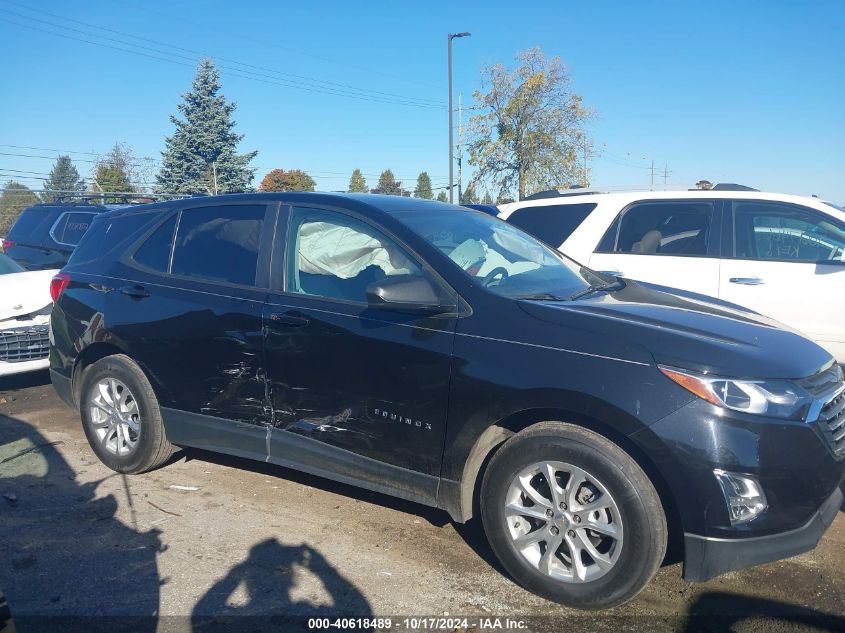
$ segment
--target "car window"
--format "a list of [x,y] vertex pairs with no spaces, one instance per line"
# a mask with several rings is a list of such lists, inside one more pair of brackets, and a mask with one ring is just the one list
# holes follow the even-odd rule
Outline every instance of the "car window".
[[[10,229],[8,237],[17,241],[23,242],[28,238],[32,239],[39,228],[51,216],[51,211],[55,211],[55,208],[33,207],[22,211]],[[41,229],[41,236],[46,237],[49,225]]]
[[254,285],[256,276],[260,240],[266,209],[266,205],[227,205],[187,209],[181,212],[176,235],[171,270],[172,274],[243,285]]
[[88,212],[66,212],[60,216],[51,231],[51,235],[56,243],[63,245],[73,246],[77,245],[90,226],[93,219],[97,214]]
[[135,252],[132,258],[139,264],[148,268],[161,272],[167,272],[169,266],[174,233],[176,226],[177,215],[173,215],[153,232],[141,245]]
[[132,236],[154,220],[157,214],[151,213],[139,213],[112,218],[107,215],[99,215],[94,217],[89,228],[71,255],[68,264],[78,264],[92,261],[101,257],[123,241]]
[[16,273],[20,272],[24,272],[25,269],[18,264],[12,259],[4,254],[0,253],[0,275]]
[[515,211],[507,218],[507,222],[514,225],[547,244],[558,247],[564,243],[569,237],[596,207],[596,203],[532,206],[522,208]]
[[420,265],[397,243],[372,226],[343,214],[330,211],[306,208],[294,208],[291,215],[287,259],[286,291],[361,303],[367,303],[366,288],[371,283],[393,276],[425,276]]
[[437,248],[475,284],[502,296],[521,297],[543,293],[567,296],[603,279],[516,227],[489,215],[467,211],[413,210],[393,213],[421,237]]
[[620,221],[618,235],[613,252],[652,255],[697,256],[707,256],[713,221],[713,207],[711,203],[696,201],[674,202],[645,202],[632,205],[623,214]]
[[769,202],[734,201],[735,254],[736,258],[804,262],[841,261],[845,252],[845,229],[833,219],[812,210],[792,205]]

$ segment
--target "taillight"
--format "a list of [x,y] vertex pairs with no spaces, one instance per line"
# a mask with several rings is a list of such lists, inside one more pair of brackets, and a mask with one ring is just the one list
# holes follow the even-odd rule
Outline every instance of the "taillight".
[[17,244],[13,241],[8,239],[3,239],[2,242],[2,247],[4,251],[8,250],[8,249],[13,247]]
[[69,284],[71,280],[70,276],[60,272],[51,279],[50,288],[50,294],[53,302],[56,303],[63,292]]

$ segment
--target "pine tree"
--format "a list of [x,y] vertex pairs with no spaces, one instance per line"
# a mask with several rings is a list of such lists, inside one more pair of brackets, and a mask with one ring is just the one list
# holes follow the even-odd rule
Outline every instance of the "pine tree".
[[432,185],[431,180],[427,172],[424,171],[419,174],[415,191],[415,197],[429,200],[433,199]]
[[437,196],[437,201],[446,203],[448,199],[446,194],[445,191],[440,191]]
[[177,106],[183,118],[170,117],[176,129],[172,136],[166,138],[161,170],[157,176],[158,190],[177,194],[238,192],[248,189],[254,177],[254,169],[248,165],[258,153],[254,151],[239,155],[235,152],[244,135],[234,133],[235,121],[231,118],[237,104],[228,101],[220,92],[219,72],[210,59],[201,61],[190,91],[183,95],[183,102]]
[[353,172],[349,181],[348,192],[353,193],[365,193],[369,190],[366,181],[363,176],[360,169],[356,168]]
[[462,194],[460,199],[461,204],[478,204],[478,199],[477,195],[475,191],[474,184],[470,182]]
[[484,204],[492,205],[493,204],[493,200],[491,195],[490,194],[489,190],[485,189],[485,193],[482,202]]
[[373,193],[392,195],[402,195],[402,183],[396,180],[391,170],[387,169],[380,174],[377,188],[371,191]]
[[4,188],[0,197],[0,236],[5,236],[12,225],[22,210],[40,202],[39,197],[26,186],[15,181],[9,181]]
[[84,191],[85,187],[85,181],[80,176],[76,168],[68,155],[61,155],[57,159],[51,170],[48,180],[43,184],[44,191],[41,196],[43,202],[54,202],[59,195],[70,192]]

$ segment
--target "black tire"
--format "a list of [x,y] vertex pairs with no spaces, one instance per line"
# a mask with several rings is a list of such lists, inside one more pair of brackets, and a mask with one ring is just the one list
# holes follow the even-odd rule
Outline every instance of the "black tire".
[[[157,399],[147,378],[139,366],[127,356],[121,354],[105,357],[87,368],[83,374],[80,395],[80,412],[84,430],[90,446],[101,462],[114,471],[129,474],[136,474],[159,468],[173,455],[174,448],[167,439]],[[134,450],[128,454],[118,455],[106,449],[99,441],[94,427],[88,403],[95,388],[103,378],[115,378],[124,384],[132,394],[137,403],[139,419],[137,441]]]
[[[618,446],[603,436],[579,426],[557,422],[542,422],[513,436],[496,452],[484,474],[480,500],[483,525],[490,545],[509,574],[523,587],[550,600],[579,609],[602,609],[617,606],[633,598],[646,586],[658,569],[664,557],[667,544],[667,528],[665,516],[658,494],[648,477],[634,460]],[[582,468],[599,479],[616,503],[625,530],[618,558],[612,568],[603,576],[587,582],[567,582],[553,578],[531,565],[515,547],[506,522],[505,507],[507,492],[515,475],[532,464],[545,461],[560,461]]]

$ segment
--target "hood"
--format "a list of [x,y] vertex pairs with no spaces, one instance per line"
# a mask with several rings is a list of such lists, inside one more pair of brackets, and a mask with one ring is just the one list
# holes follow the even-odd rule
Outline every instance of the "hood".
[[50,281],[58,270],[40,270],[0,275],[0,321],[38,311],[52,303],[50,292]]
[[522,308],[536,318],[557,323],[617,342],[621,346],[637,345],[646,349],[657,363],[730,377],[757,378],[803,378],[814,374],[833,360],[828,352],[796,331],[774,320],[736,305],[698,294],[626,280],[626,288],[612,293],[600,293],[576,301],[554,302],[521,302]]

